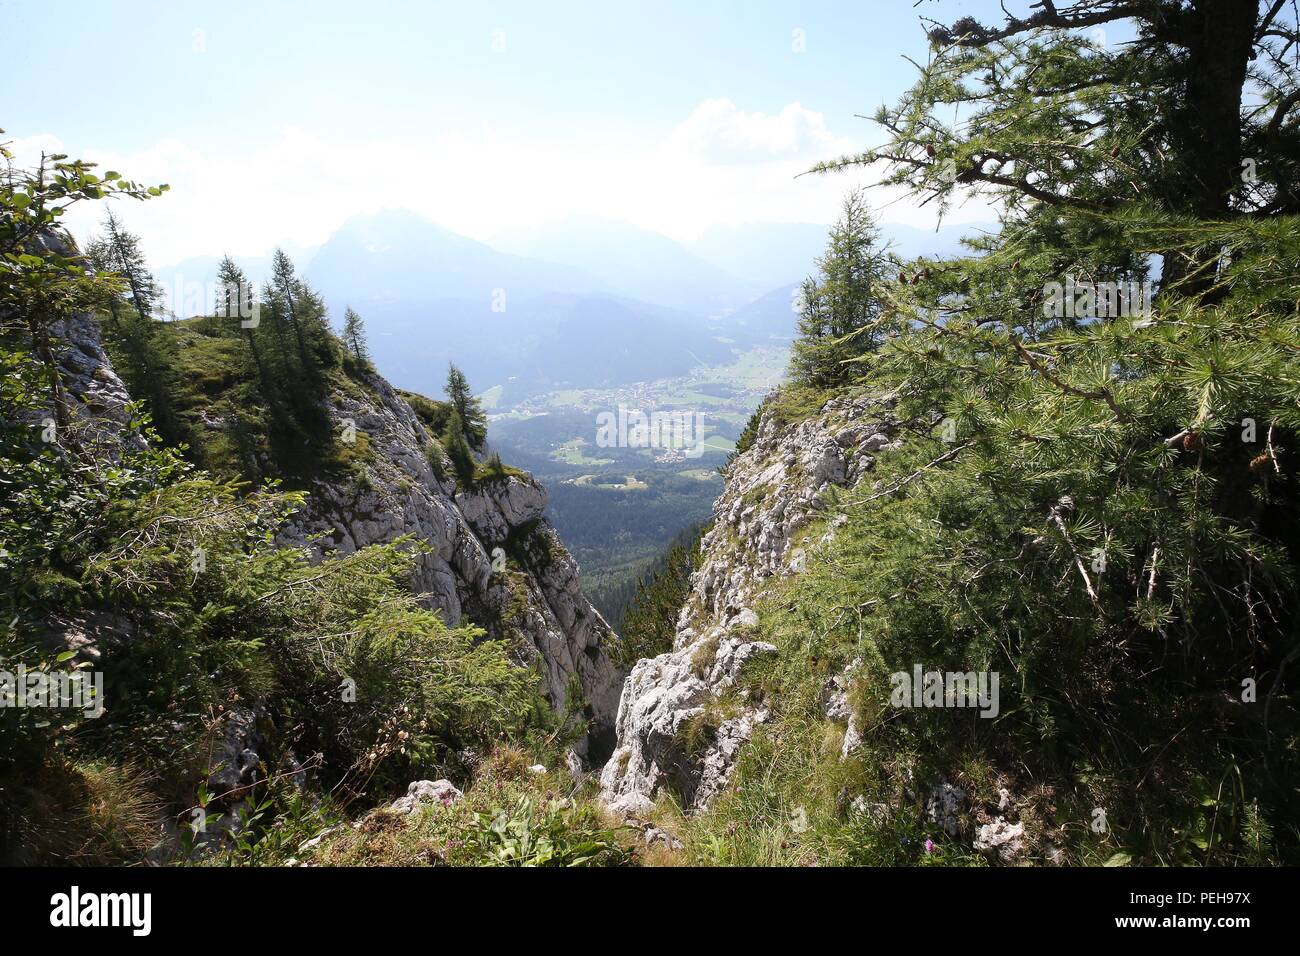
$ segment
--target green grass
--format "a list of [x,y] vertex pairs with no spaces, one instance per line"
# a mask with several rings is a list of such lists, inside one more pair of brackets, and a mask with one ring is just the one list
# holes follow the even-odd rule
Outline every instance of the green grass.
[[583,438],[574,438],[565,442],[552,451],[551,457],[557,461],[576,466],[604,466],[612,463],[614,459],[590,457],[583,451],[592,444]]
[[[107,349],[134,395],[161,397],[171,415],[162,414],[155,399],[146,397],[146,406],[169,443],[186,446],[186,457],[219,477],[252,479],[279,478],[287,488],[306,488],[316,478],[363,476],[370,456],[368,439],[359,430],[350,444],[321,413],[308,425],[278,423],[258,389],[257,375],[244,341],[208,318],[199,317],[152,325],[152,344],[166,365],[151,389],[146,382],[133,380],[132,367],[108,320],[100,320]],[[322,390],[364,399],[368,389],[349,361],[322,368]],[[164,429],[167,421],[175,420],[170,434]]]
[[565,772],[552,767],[542,774],[529,769],[537,760],[527,752],[513,747],[501,747],[486,760],[466,787],[464,798],[450,806],[428,805],[405,817],[382,808],[359,819],[358,826],[344,826],[325,837],[319,846],[302,854],[301,861],[320,866],[620,866],[638,860],[632,833],[604,815],[590,786],[578,789]]
[[418,393],[399,389],[398,394],[409,404],[424,427],[435,438],[440,437],[444,431],[452,408],[449,403],[433,399]]
[[527,479],[531,477],[528,472],[499,462],[494,465],[492,461],[476,461],[473,482],[475,487],[497,481],[503,481],[512,477],[522,479]]
[[[966,844],[949,839],[938,826],[925,821],[916,802],[903,799],[903,770],[913,766],[911,755],[869,746],[847,761],[839,759],[844,726],[824,718],[821,691],[827,678],[843,669],[857,652],[853,642],[838,634],[819,634],[809,629],[799,603],[811,597],[803,583],[792,583],[760,606],[761,638],[777,644],[779,654],[752,660],[741,676],[739,688],[775,703],[774,719],[755,728],[752,739],[742,750],[728,788],[705,811],[685,818],[670,800],[660,806],[665,826],[685,841],[684,862],[700,865],[755,866],[863,865],[982,865],[984,861]],[[728,716],[725,700],[708,709],[690,732],[698,736]],[[882,808],[864,813],[853,809],[854,798]],[[926,839],[933,841],[933,852],[926,851]]]

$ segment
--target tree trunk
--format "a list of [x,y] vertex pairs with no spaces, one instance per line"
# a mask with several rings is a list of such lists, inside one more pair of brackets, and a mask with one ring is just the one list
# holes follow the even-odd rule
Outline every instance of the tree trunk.
[[296,315],[291,292],[286,286],[284,295],[289,313],[290,320],[294,330],[303,370],[311,374],[314,368],[308,359],[304,337]]
[[1256,4],[1241,0],[1201,0],[1195,6],[1194,28],[1198,34],[1189,49],[1185,105],[1181,125],[1187,133],[1182,152],[1186,157],[1193,212],[1201,218],[1216,218],[1228,214],[1230,195],[1241,184],[1241,111],[1243,91],[1253,43],[1257,15]]
[[44,365],[49,382],[50,398],[57,428],[60,433],[70,422],[70,417],[63,392],[59,370],[50,342],[46,324],[37,320],[35,316],[30,316],[29,321],[29,330],[36,353]]
[[268,381],[261,357],[254,338],[253,331],[250,327],[245,330],[258,373],[260,385],[264,394],[268,394]]
[[[1188,50],[1184,102],[1171,124],[1183,162],[1177,174],[1182,178],[1171,185],[1171,195],[1182,195],[1173,202],[1175,211],[1188,213],[1202,219],[1220,219],[1231,215],[1230,199],[1242,180],[1241,105],[1257,20],[1257,5],[1243,0],[1198,0],[1181,26],[1179,41]],[[1215,281],[1213,262],[1218,256],[1218,249],[1206,249],[1200,257],[1189,259],[1167,258],[1162,269],[1162,292],[1178,284],[1178,296],[1203,295]]]

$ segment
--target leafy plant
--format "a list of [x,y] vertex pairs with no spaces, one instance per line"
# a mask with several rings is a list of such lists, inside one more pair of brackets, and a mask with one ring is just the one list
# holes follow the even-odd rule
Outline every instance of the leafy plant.
[[538,806],[530,796],[522,796],[511,808],[497,810],[491,814],[479,814],[465,839],[485,864],[504,866],[561,866],[566,867],[619,864],[629,860],[629,853],[616,840],[612,832],[594,827],[589,811],[579,810],[568,800],[549,800]]

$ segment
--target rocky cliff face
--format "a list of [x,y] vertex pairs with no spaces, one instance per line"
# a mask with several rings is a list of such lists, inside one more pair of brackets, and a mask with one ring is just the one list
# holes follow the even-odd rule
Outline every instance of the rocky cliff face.
[[[890,400],[836,398],[825,405],[817,415],[794,426],[782,426],[770,411],[763,414],[753,445],[733,462],[722,496],[715,502],[713,526],[701,541],[701,564],[692,578],[692,591],[678,618],[673,651],[638,663],[626,680],[617,718],[617,745],[601,776],[602,797],[611,808],[626,815],[644,814],[663,791],[675,792],[686,808],[704,807],[725,785],[741,748],[768,715],[764,702],[742,696],[738,706],[717,709],[718,698],[734,686],[742,664],[756,655],[776,653],[776,647],[757,639],[758,616],[752,608],[777,579],[801,571],[807,549],[817,542],[804,540],[806,524],[825,511],[824,493],[831,487],[852,488],[867,480],[876,454],[892,449],[898,429]],[[709,723],[703,746],[689,741],[692,729],[713,710],[716,723]],[[834,535],[834,516],[826,534]]]
[[316,482],[310,490],[308,505],[284,535],[285,542],[308,544],[322,552],[347,552],[409,534],[430,546],[419,560],[414,585],[429,606],[441,610],[450,625],[466,620],[485,628],[492,636],[509,639],[542,664],[547,697],[559,708],[575,687],[585,698],[592,729],[578,749],[583,760],[599,764],[610,751],[622,678],[605,651],[613,632],[580,590],[578,567],[543,514],[548,499],[544,488],[530,476],[518,474],[479,483],[471,490],[457,491],[454,479],[431,466],[428,453],[435,442],[411,408],[382,377],[370,374],[365,388],[332,393],[327,409],[340,432],[352,427],[367,447],[361,481],[345,483]]
[[[540,484],[523,473],[479,483],[471,490],[458,492],[453,480],[436,474],[426,453],[434,441],[410,407],[382,377],[372,374],[364,384],[331,393],[326,405],[336,427],[364,448],[353,480],[316,482],[309,490],[308,504],[281,536],[284,544],[308,546],[319,553],[345,552],[408,535],[430,546],[420,560],[413,585],[430,607],[441,611],[450,625],[467,620],[512,643],[523,656],[541,661],[545,693],[556,707],[564,706],[571,692],[583,695],[591,732],[576,746],[578,758],[598,765],[610,751],[622,677],[608,657],[605,645],[614,636],[606,623],[581,592],[577,566],[544,516],[547,494]],[[59,342],[58,359],[70,417],[82,431],[112,433],[113,442],[122,440],[130,397],[102,347],[97,325],[89,315],[75,315],[52,329]]]
[[[57,424],[61,432],[71,429],[80,445],[93,449],[94,453],[115,459],[120,442],[140,442],[139,437],[128,432],[130,395],[105,352],[95,320],[87,313],[73,313],[51,323],[47,334],[57,371],[59,390],[66,421],[57,421],[61,416],[53,405],[38,414],[30,416],[31,420]],[[71,258],[79,254],[70,239],[56,231],[49,230],[29,240],[31,254]]]

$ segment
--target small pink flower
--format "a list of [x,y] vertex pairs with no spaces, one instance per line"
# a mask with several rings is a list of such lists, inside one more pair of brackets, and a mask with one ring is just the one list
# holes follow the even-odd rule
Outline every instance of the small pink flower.
[[936,846],[931,839],[927,838],[924,844],[925,851],[928,855],[934,853]]

